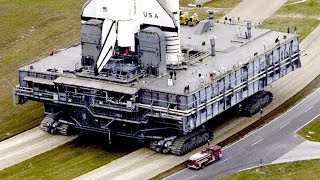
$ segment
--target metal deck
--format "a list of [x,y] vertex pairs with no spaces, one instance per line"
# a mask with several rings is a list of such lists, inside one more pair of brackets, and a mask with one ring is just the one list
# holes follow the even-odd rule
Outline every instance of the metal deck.
[[[214,36],[216,39],[216,56],[207,56],[202,62],[198,62],[188,67],[188,69],[177,71],[177,79],[173,80],[174,86],[168,86],[169,73],[162,77],[149,77],[141,78],[137,81],[129,85],[120,85],[134,91],[138,88],[142,88],[175,94],[184,94],[184,87],[188,85],[190,86],[190,93],[196,90],[201,86],[211,81],[209,74],[211,72],[215,72],[217,78],[225,72],[243,64],[248,61],[254,59],[254,56],[261,55],[275,47],[275,39],[279,36],[280,43],[287,41],[295,35],[293,34],[282,33],[264,29],[252,28],[252,38],[248,40],[242,37],[236,37],[239,36],[244,36],[239,33],[239,29],[244,28],[237,25],[224,24],[220,23],[215,23],[214,27],[209,31],[200,35],[193,34],[195,27],[181,26],[181,43],[183,47],[187,47],[191,49],[200,49],[204,51],[210,48],[209,38]],[[73,71],[80,67],[80,61],[81,47],[77,46],[68,49],[21,68],[20,70],[24,70],[31,71],[56,74],[48,71],[48,68],[52,70],[61,68],[65,71]],[[74,74],[64,73],[58,76],[77,78],[82,81],[94,81],[92,80],[85,80],[85,78],[76,77]],[[117,86],[115,82],[107,85],[113,85]],[[286,41],[282,38],[286,36]],[[95,80],[96,84],[100,80]],[[206,45],[202,45],[204,41]]]

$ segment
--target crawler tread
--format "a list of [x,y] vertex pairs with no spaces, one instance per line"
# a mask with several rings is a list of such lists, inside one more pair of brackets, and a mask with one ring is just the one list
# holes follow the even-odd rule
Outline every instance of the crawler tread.
[[261,109],[265,107],[272,102],[273,98],[273,96],[271,92],[265,91],[259,91],[259,92],[253,95],[245,102],[243,107],[242,110],[242,115],[250,117],[254,115],[260,111]]
[[208,140],[212,139],[213,135],[211,131],[207,130],[199,130],[181,137],[176,139],[170,147],[171,153],[171,154],[179,156],[181,156],[202,145],[208,142]]

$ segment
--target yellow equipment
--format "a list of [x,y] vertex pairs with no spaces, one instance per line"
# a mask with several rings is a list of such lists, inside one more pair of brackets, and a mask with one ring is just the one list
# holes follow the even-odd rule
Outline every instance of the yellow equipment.
[[188,25],[189,17],[189,13],[187,12],[183,12],[180,16],[180,25]]
[[198,24],[199,22],[199,18],[197,13],[195,13],[189,18],[188,23],[189,26],[194,26]]

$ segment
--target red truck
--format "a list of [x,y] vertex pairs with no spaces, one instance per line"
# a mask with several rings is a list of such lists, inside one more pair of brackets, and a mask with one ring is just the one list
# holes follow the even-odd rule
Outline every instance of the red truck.
[[217,145],[209,145],[204,151],[200,152],[197,153],[191,156],[188,161],[187,166],[190,168],[196,169],[203,168],[210,163],[220,159],[222,156],[221,147]]

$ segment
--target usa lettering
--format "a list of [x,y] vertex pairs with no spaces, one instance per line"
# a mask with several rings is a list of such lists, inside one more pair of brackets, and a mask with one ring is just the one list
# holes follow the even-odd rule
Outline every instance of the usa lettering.
[[159,18],[157,14],[155,13],[143,12],[144,17],[153,18],[159,19],[157,18]]

